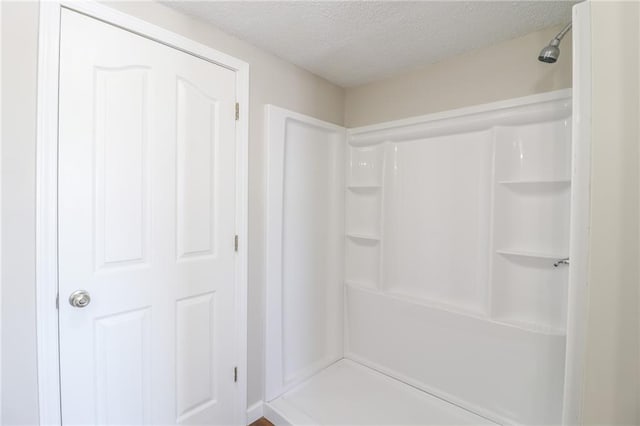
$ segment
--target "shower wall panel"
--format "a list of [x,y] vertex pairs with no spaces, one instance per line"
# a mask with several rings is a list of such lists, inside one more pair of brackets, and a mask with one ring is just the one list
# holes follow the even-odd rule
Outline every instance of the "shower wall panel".
[[557,425],[562,412],[562,399],[565,341],[565,336],[539,333],[430,306],[356,287],[347,287],[348,332],[349,341],[345,356],[380,371],[488,418],[499,424]]
[[486,312],[489,246],[489,227],[491,220],[492,130],[478,131],[388,144],[384,177],[384,246],[382,262],[384,271],[383,290],[389,293],[446,304],[462,310],[481,313]]
[[268,209],[267,316],[266,369],[267,401],[271,399],[343,356],[343,267],[344,193],[344,129],[340,127],[272,106],[267,106],[269,144]]

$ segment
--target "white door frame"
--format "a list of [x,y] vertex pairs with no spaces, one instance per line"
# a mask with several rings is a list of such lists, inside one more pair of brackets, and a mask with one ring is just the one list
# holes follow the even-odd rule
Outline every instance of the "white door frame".
[[[58,292],[57,180],[58,132],[58,85],[60,18],[62,8],[70,9],[111,24],[234,71],[236,75],[236,98],[240,108],[240,116],[236,124],[236,232],[240,242],[236,258],[235,273],[236,357],[238,365],[238,378],[237,401],[235,417],[238,424],[246,424],[247,361],[247,254],[248,132],[249,67],[247,63],[189,39],[91,0],[79,1],[45,1],[40,3],[38,74],[36,196],[36,272],[37,354],[39,409],[39,421],[41,425],[52,425],[61,424],[61,406],[57,302]],[[63,304],[66,296],[62,295],[60,299]]]

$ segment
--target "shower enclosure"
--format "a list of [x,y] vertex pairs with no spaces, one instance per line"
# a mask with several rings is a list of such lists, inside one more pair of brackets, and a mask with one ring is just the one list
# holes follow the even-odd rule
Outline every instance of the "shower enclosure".
[[[576,256],[581,269],[585,264],[581,229],[585,223],[585,172],[588,154],[572,137],[572,128],[582,134],[585,116],[574,111],[570,89],[348,130],[273,106],[267,106],[268,155],[267,292],[265,387],[265,415],[280,424],[557,424],[571,420],[575,406],[576,347],[580,345],[579,308],[581,291],[570,286],[582,272],[571,263]],[[588,85],[584,76],[573,80],[582,101],[586,100],[580,86]]]

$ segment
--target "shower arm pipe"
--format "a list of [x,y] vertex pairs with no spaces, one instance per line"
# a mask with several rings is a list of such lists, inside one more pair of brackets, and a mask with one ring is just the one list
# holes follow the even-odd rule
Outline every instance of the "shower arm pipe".
[[572,22],[569,22],[569,23],[565,25],[561,31],[553,38],[549,44],[552,46],[556,46],[557,47],[566,34],[570,30],[572,26]]

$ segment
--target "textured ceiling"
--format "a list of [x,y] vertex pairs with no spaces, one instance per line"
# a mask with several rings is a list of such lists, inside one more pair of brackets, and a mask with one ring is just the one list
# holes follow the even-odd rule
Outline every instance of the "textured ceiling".
[[451,56],[513,38],[550,26],[567,22],[571,19],[571,7],[577,1],[285,1],[162,1],[165,5],[206,21],[233,35],[344,87],[354,86],[381,79],[411,68],[436,62]]

